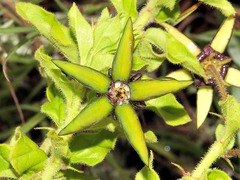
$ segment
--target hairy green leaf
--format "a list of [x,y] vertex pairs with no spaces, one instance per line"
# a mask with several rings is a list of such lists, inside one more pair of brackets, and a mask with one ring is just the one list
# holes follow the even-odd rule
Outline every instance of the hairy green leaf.
[[152,110],[157,114],[161,116],[167,124],[172,126],[176,126],[180,125],[185,124],[191,121],[191,120],[183,106],[178,102],[173,94],[169,94],[162,96],[155,99],[149,100],[145,102],[147,106],[150,110]]
[[153,169],[146,166],[143,166],[145,167],[141,169],[136,175],[135,180],[160,180],[159,176],[158,175]]
[[71,160],[70,158],[71,163],[80,163],[85,164],[91,166],[93,166],[101,162],[106,156],[114,147],[117,139],[117,135],[114,133],[110,132],[106,130],[104,130],[97,133],[82,133],[78,135],[73,137],[73,139],[70,144],[70,148],[72,153],[71,156]]
[[155,53],[151,44],[147,41],[143,39],[144,40],[139,41],[138,45],[137,46],[134,51],[133,58],[133,68],[134,70],[138,70],[145,66],[147,66],[147,71],[153,71],[155,70],[161,65],[165,58],[165,54],[164,53],[160,54]]
[[[163,22],[168,21],[171,23],[174,23],[177,18],[179,17],[180,13],[180,8],[178,2],[180,0],[176,1],[174,7],[172,8],[162,7],[159,12],[156,16],[156,20],[159,22]],[[170,2],[172,1],[167,1]]]
[[228,16],[235,15],[235,11],[231,3],[226,0],[198,0],[200,1],[215,8],[216,8],[227,17]]
[[172,35],[158,28],[150,28],[145,32],[145,37],[149,42],[165,52],[167,58],[171,63],[176,64],[180,64],[185,68],[196,74],[201,75],[199,76],[204,76],[204,72],[200,64],[195,56],[189,51],[185,45],[180,42]]
[[30,139],[20,131],[20,128],[17,128],[13,137],[10,144],[11,148],[9,159],[11,163],[12,167],[13,166],[17,173],[21,174],[29,170],[38,171],[43,169],[47,156],[38,146],[37,144]]
[[80,59],[80,64],[83,65],[90,64],[87,62],[91,60],[87,58],[89,57],[88,56],[89,52],[93,45],[93,30],[89,23],[86,20],[82,15],[75,3],[74,3],[71,8],[68,14],[70,28],[71,28],[77,40],[78,48]]
[[52,45],[53,45],[62,53],[72,62],[79,63],[79,56],[76,42],[74,40],[70,30],[66,27],[60,24],[52,13],[49,12],[38,6],[34,5],[30,3],[19,2],[16,6],[16,10],[19,15],[27,21],[34,25],[37,28],[41,35],[42,35],[49,40]]
[[60,91],[63,95],[65,99],[66,106],[64,107],[68,108],[66,110],[67,114],[66,114],[64,123],[68,123],[78,114],[80,109],[82,108],[82,104],[81,104],[83,97],[85,93],[85,89],[80,83],[69,80],[61,71],[52,61],[52,58],[45,54],[43,47],[40,47],[35,53],[35,57],[40,63],[41,68],[42,68],[45,75],[53,81],[57,89],[61,90]]
[[133,21],[135,20],[138,14],[136,4],[137,6],[137,4],[136,0],[111,0],[112,3],[116,9],[118,13],[119,14],[125,18],[125,19],[129,19],[127,18],[131,17]]
[[[41,110],[44,113],[50,117],[54,122],[57,126],[60,126],[66,114],[65,109],[66,109],[65,104],[64,98],[62,96],[59,92],[58,93],[54,87],[55,91],[54,93],[55,95],[49,101],[42,105]],[[49,95],[50,87],[52,86],[48,86],[47,91]]]
[[206,180],[231,180],[231,178],[223,171],[216,169],[209,169],[207,173],[207,175]]

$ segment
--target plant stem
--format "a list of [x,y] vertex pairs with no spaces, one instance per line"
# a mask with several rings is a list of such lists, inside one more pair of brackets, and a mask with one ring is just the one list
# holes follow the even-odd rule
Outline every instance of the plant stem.
[[53,179],[53,178],[57,172],[61,169],[62,161],[61,157],[55,156],[53,153],[48,160],[44,170],[43,169],[42,176],[41,174],[42,179]]
[[137,19],[134,24],[134,28],[135,27],[137,31],[141,31],[151,20],[157,13],[159,9],[157,8],[159,3],[158,0],[149,0],[147,4],[141,11]]
[[225,133],[225,136],[219,141],[215,141],[215,143],[211,146],[209,150],[202,160],[197,166],[196,168],[192,173],[191,177],[196,178],[194,179],[199,179],[204,175],[205,175],[206,170],[213,164],[216,160],[217,159],[225,152],[225,150],[232,139],[230,136],[227,136],[228,133]]
[[225,87],[224,82],[224,80],[223,80],[221,75],[220,74],[217,70],[215,66],[213,64],[209,64],[208,66],[207,64],[206,70],[210,71],[215,80],[216,86],[216,87],[218,90],[218,91],[221,101],[225,101],[227,98],[228,94]]

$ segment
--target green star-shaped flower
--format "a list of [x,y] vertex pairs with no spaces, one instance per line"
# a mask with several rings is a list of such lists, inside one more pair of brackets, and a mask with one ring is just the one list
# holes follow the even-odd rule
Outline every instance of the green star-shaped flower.
[[[162,26],[177,39],[181,42],[185,44],[191,53],[197,57],[200,63],[203,68],[205,73],[205,77],[201,78],[196,78],[195,82],[198,88],[197,97],[197,127],[200,127],[205,120],[210,109],[212,103],[213,95],[213,88],[216,84],[217,79],[213,77],[213,70],[221,75],[220,79],[224,79],[226,85],[230,84],[235,86],[240,87],[240,71],[229,66],[232,59],[222,54],[224,51],[229,41],[231,36],[234,23],[234,17],[230,15],[224,22],[212,41],[210,45],[207,45],[202,51],[189,39],[175,28],[165,23],[162,23]],[[168,76],[179,80],[188,80],[192,79],[190,74],[185,70],[181,69],[177,71],[169,74]]]
[[134,46],[133,28],[131,19],[129,19],[126,24],[116,53],[112,65],[112,73],[111,78],[100,72],[88,67],[58,60],[53,61],[57,66],[67,74],[73,77],[88,88],[96,91],[100,95],[98,99],[88,105],[67,125],[59,132],[59,135],[64,135],[74,133],[78,131],[83,130],[95,124],[109,115],[110,115],[113,110],[129,142],[139,155],[143,162],[147,165],[149,156],[142,128],[137,116],[130,102],[133,101],[143,101],[155,98],[165,94],[177,91],[190,85],[193,81],[179,81],[170,79],[166,80],[154,80],[150,79],[140,80],[130,82],[130,77],[132,65],[132,54]]

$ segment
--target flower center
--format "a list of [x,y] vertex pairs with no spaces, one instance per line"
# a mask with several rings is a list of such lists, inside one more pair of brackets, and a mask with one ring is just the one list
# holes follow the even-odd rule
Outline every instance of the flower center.
[[109,88],[109,90],[107,94],[108,99],[111,101],[112,105],[121,105],[129,102],[130,94],[130,89],[128,85],[124,82],[120,81],[115,81],[117,82],[112,82]]

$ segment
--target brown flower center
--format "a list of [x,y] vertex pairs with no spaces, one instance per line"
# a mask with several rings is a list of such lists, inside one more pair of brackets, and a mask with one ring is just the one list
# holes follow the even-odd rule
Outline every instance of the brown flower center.
[[112,105],[116,106],[114,105],[121,105],[129,102],[130,94],[130,89],[128,85],[124,82],[120,81],[115,81],[117,82],[112,82],[109,88],[109,90],[107,94],[108,99],[109,99],[112,104]]

